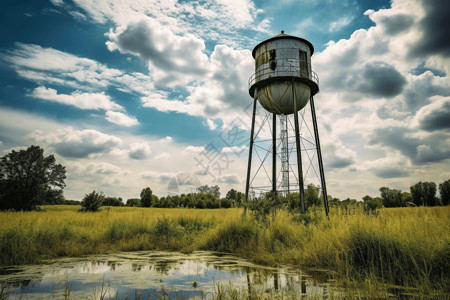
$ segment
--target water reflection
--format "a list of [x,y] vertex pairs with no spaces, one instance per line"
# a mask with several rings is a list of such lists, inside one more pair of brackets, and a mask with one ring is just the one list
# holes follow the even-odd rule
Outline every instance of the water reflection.
[[217,292],[218,286],[229,286],[250,296],[263,293],[272,294],[291,295],[297,298],[309,294],[325,296],[329,294],[325,282],[315,280],[300,271],[287,268],[274,268],[264,267],[229,255],[207,252],[197,252],[188,255],[168,252],[133,252],[114,255],[93,256],[82,258],[54,260],[45,264],[11,267],[0,269],[0,282],[4,290],[8,292],[10,299],[47,298],[64,299],[70,292],[70,298],[81,298],[85,297],[111,299],[134,299],[138,297],[154,299],[167,296],[173,299],[184,297],[188,299],[196,298],[207,299]]

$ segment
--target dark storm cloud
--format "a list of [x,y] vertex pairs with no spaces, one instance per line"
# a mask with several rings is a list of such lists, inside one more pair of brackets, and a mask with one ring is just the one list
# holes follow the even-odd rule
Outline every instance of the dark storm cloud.
[[219,184],[220,183],[237,184],[240,183],[239,178],[235,175],[222,175],[218,180]]
[[427,112],[420,120],[420,128],[426,131],[433,131],[446,129],[450,129],[450,100],[441,103],[441,104],[437,109]]
[[392,119],[401,120],[405,118],[405,113],[400,113],[402,110],[401,103],[397,102],[398,105],[390,106],[386,106],[386,105],[379,107],[376,111],[376,115],[381,119]]
[[149,155],[151,152],[149,147],[144,145],[138,145],[134,147],[129,151],[129,157],[132,159],[139,160],[143,160],[149,157]]
[[98,145],[93,144],[89,145],[76,143],[65,142],[63,143],[53,144],[55,152],[64,157],[71,158],[86,158],[91,154],[100,153],[110,152],[115,145],[109,143]]
[[380,128],[375,130],[369,137],[369,144],[372,145],[380,144],[386,146],[399,150],[402,154],[412,159],[416,156],[416,149],[420,142],[418,139],[406,137],[407,134],[410,133],[410,130],[406,128],[396,127],[392,127],[390,128]]
[[168,56],[164,53],[156,48],[156,44],[153,40],[153,34],[152,32],[145,22],[141,22],[137,23],[131,24],[118,36],[117,43],[121,50],[137,54],[145,61],[152,60],[157,67],[171,69],[174,67]]
[[376,63],[370,63],[365,65],[361,79],[365,81],[358,85],[358,89],[360,92],[369,94],[376,97],[393,97],[399,94],[403,91],[403,88],[407,82],[401,73],[396,70],[393,66],[383,63],[378,62]]
[[412,48],[410,53],[414,56],[423,56],[437,54],[442,55],[446,57],[450,57],[450,1],[446,0],[422,0],[422,2],[426,12],[426,16],[420,21],[420,25],[423,31],[423,34],[418,44],[417,44]]
[[422,120],[421,124],[420,124],[422,129],[427,131],[431,131],[443,129],[450,129],[450,111],[446,111],[448,112],[437,112],[434,114],[428,116]]
[[206,107],[205,105],[204,111],[207,116],[212,117],[216,116],[216,115],[222,111],[221,107],[208,105]]
[[359,51],[359,47],[350,47],[346,48],[340,47],[339,52],[333,55],[331,60],[324,67],[324,71],[332,69],[335,70],[339,70],[338,76],[334,73],[329,75],[333,76],[327,76],[320,78],[321,82],[320,81],[321,87],[325,87],[328,89],[335,89],[339,90],[345,87],[353,85],[353,74],[354,70],[352,69],[353,65],[357,62],[360,55]]
[[406,107],[409,111],[414,112],[418,110],[423,106],[429,103],[429,97],[437,94],[437,89],[433,86],[432,79],[432,73],[427,76],[423,76],[422,80],[416,80],[412,86],[406,90],[404,94]]
[[344,168],[349,166],[353,164],[354,162],[355,161],[351,158],[335,158],[337,159],[333,159],[330,163],[327,163],[327,167],[335,169]]
[[122,52],[127,52],[138,56],[144,61],[150,61],[153,65],[162,70],[169,71],[174,71],[189,74],[196,74],[201,75],[205,73],[204,66],[200,65],[197,60],[202,47],[199,40],[192,39],[187,37],[181,37],[167,36],[164,38],[161,37],[162,33],[153,28],[151,23],[141,20],[137,22],[129,24],[126,29],[115,37],[114,41]]
[[381,18],[380,22],[381,21],[385,29],[385,33],[392,36],[392,35],[396,35],[410,28],[414,21],[414,19],[412,16],[403,14],[399,14],[397,15]]
[[137,150],[129,153],[129,157],[132,159],[138,160],[142,160],[146,159],[148,155],[141,150]]
[[413,130],[405,127],[392,127],[388,128],[382,128],[374,130],[372,134],[369,137],[369,145],[380,145],[400,151],[403,155],[407,157],[415,164],[424,164],[426,163],[442,161],[450,158],[450,148],[447,144],[448,142],[448,138],[446,134],[430,134],[422,138],[411,137]]
[[402,169],[398,168],[384,168],[380,169],[377,169],[372,171],[377,177],[384,178],[398,178],[405,177],[409,176],[409,173],[406,171]]
[[[429,71],[428,71],[410,80],[407,86],[402,93],[402,101],[393,102],[386,106],[379,107],[376,112],[378,117],[382,119],[390,118],[400,120],[408,116],[414,116],[421,108],[430,104],[431,102],[430,98],[434,96],[441,96],[446,97],[450,96],[450,87],[447,87],[438,81],[434,81],[435,75]],[[422,128],[422,129],[430,131],[434,125],[429,124]],[[445,120],[445,113],[444,115],[444,122]]]
[[399,150],[406,156],[411,158],[415,157],[416,153],[416,148],[418,144],[420,144],[419,140],[406,137],[409,132],[407,128],[394,127],[392,128],[381,128],[375,130],[370,138],[369,144],[380,144],[394,148]]
[[352,154],[340,147],[335,143],[331,143],[327,145],[322,149],[323,156],[327,158],[325,162],[325,167],[331,169],[342,169],[350,166],[354,164],[355,160]]

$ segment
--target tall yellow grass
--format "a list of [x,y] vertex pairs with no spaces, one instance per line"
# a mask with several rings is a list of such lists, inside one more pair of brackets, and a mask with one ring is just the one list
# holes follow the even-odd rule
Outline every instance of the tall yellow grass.
[[0,264],[7,265],[39,262],[43,259],[61,256],[78,256],[86,254],[142,250],[175,250],[187,252],[201,249],[228,252],[266,264],[292,264],[301,266],[332,269],[347,277],[360,281],[378,279],[394,284],[431,286],[436,289],[450,286],[450,207],[393,208],[380,210],[377,215],[369,215],[357,207],[345,209],[335,208],[331,210],[329,219],[325,218],[321,210],[311,210],[307,218],[280,210],[263,220],[257,220],[248,215],[244,218],[242,209],[217,209],[211,210],[142,208],[120,207],[102,208],[101,212],[91,213],[78,212],[78,206],[45,206],[38,212],[0,212]]
[[154,234],[155,225],[161,220],[167,219],[176,221],[186,219],[202,224],[211,224],[209,227],[238,219],[240,215],[240,209],[227,209],[201,210],[146,208],[117,207],[103,208],[100,212],[92,213],[83,213],[78,211],[80,207],[70,206],[44,206],[41,211],[27,212],[0,212],[0,250],[2,254],[0,258],[0,264],[6,265],[13,264],[34,263],[43,259],[61,256],[79,256],[85,254],[168,248],[172,250],[180,250],[184,247],[191,248],[194,234],[201,230],[187,234],[182,234],[185,239],[169,241],[165,238],[161,240],[159,236]]

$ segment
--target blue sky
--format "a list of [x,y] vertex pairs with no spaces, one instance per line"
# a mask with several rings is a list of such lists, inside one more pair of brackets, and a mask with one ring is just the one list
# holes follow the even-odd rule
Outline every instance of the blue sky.
[[[248,0],[188,1],[50,0],[20,1],[2,0],[0,22],[0,154],[38,144],[67,168],[65,197],[78,200],[92,190],[102,190],[106,195],[127,198],[138,197],[141,189],[149,185],[159,197],[175,191],[173,182],[180,183],[179,191],[190,191],[197,184],[220,185],[223,196],[231,187],[244,192],[248,145],[240,140],[226,139],[228,130],[239,128],[248,139],[248,107],[252,100],[248,95],[247,82],[254,70],[251,51],[255,45],[281,31],[307,39],[315,46],[311,67],[320,77],[320,92],[315,98],[329,195],[336,197],[361,199],[366,194],[377,196],[379,187],[386,186],[408,191],[410,186],[419,181],[441,182],[450,178],[450,83],[449,4],[443,0],[346,1],[314,0],[252,1]],[[207,167],[205,153],[217,153],[221,168]]]

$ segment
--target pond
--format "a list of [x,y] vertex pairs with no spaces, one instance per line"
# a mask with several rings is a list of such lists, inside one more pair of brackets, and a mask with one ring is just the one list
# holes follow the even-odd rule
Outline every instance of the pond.
[[259,295],[266,294],[292,296],[297,298],[307,294],[322,297],[327,296],[330,292],[325,273],[321,273],[318,278],[288,267],[280,268],[272,268],[259,265],[225,254],[201,251],[188,254],[169,252],[158,252],[142,251],[105,255],[98,255],[79,258],[67,258],[48,261],[44,264],[6,267],[0,268],[0,299],[194,299],[210,299],[220,294],[239,295],[241,299],[250,294]]

